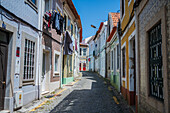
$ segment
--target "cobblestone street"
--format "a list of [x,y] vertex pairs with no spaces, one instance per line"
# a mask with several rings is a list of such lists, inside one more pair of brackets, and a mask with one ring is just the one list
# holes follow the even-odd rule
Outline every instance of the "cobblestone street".
[[[75,82],[75,84],[69,85],[64,86],[63,90],[62,90],[59,92],[63,91],[62,93],[57,95],[55,98],[51,98],[44,100],[44,102],[37,107],[32,110],[32,112],[42,112],[61,113],[131,113],[131,111],[126,102],[122,100],[118,97],[118,92],[116,95],[116,91],[112,88],[114,87],[110,87],[107,82],[104,81],[102,77],[100,77],[95,73],[85,72],[84,71],[83,76],[78,82]],[[51,96],[47,96],[45,97],[49,97]],[[118,99],[116,98],[117,96],[118,98]]]

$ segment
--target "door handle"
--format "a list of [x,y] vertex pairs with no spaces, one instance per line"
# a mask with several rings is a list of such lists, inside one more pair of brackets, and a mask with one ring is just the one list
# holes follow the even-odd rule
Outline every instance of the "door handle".
[[2,84],[5,84],[7,82],[3,81]]
[[0,81],[3,85],[4,84],[7,82],[3,81]]

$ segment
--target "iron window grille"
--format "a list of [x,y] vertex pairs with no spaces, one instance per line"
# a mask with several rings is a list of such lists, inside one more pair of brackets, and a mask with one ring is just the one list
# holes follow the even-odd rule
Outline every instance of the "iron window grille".
[[23,79],[26,80],[34,80],[34,65],[35,51],[35,42],[25,39],[25,50],[24,55],[25,53],[24,58],[24,72]]
[[160,100],[163,100],[164,99],[163,94],[163,76],[162,72],[163,68],[162,59],[162,42],[161,27],[161,23],[157,25],[154,28],[149,31],[149,78],[150,92],[150,96],[152,96]]

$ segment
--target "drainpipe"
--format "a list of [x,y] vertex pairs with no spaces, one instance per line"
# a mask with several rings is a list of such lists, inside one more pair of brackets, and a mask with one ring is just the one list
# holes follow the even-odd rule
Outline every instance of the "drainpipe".
[[[40,1],[39,5],[40,7],[40,11],[39,9],[40,13],[39,18],[39,22],[40,26],[39,24],[39,31],[40,29],[39,34],[39,57],[41,55],[41,51],[42,39],[42,31],[41,33],[42,29],[42,22],[43,18],[41,17],[43,16],[42,13],[43,15],[42,10],[42,1]],[[41,65],[42,67],[41,62],[41,60],[37,61],[39,62],[38,65],[39,70],[38,73],[38,99],[40,99],[40,80],[41,82],[40,78],[41,74],[40,76],[41,72],[40,71],[42,70]]]
[[[136,92],[137,90],[136,95],[139,95],[137,96],[138,102],[137,104],[139,105],[139,99],[140,101],[139,96],[140,90],[139,92],[140,87],[139,83],[140,85],[140,77],[139,79],[140,72],[139,65],[140,63],[139,50],[140,52],[139,47],[139,40],[138,36],[139,38],[138,30],[139,32],[138,21],[138,17],[136,11],[137,10],[134,10],[135,14],[135,18],[136,32],[135,39],[136,43],[135,41],[136,45],[136,50],[135,48],[136,52],[136,90],[137,88]],[[138,111],[138,110],[139,109],[135,110]]]
[[122,81],[121,72],[121,34],[122,32],[121,27],[121,23],[119,18],[117,33],[118,32],[119,46],[119,71],[120,75],[119,73],[120,79],[120,94],[121,92]]
[[[65,65],[63,64],[63,60],[65,60],[63,59],[64,57],[63,57],[63,47],[64,47],[64,32],[61,34],[61,46],[60,46],[60,55],[61,55],[61,60],[60,60],[61,62],[60,62],[60,88],[62,88],[62,78],[63,78],[63,65]],[[65,2],[63,2],[63,7],[62,10],[64,10],[64,5],[65,5]],[[62,15],[63,15],[63,11],[62,11]],[[63,29],[64,29],[64,26]],[[63,30],[64,31],[64,30]]]
[[[107,78],[107,40],[105,43],[105,78]],[[106,36],[107,36],[107,35],[106,34]],[[106,40],[106,37],[105,38]]]

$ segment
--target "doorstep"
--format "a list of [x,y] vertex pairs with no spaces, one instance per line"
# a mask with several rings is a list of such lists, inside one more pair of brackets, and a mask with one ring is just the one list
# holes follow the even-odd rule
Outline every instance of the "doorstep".
[[8,110],[1,110],[0,113],[10,113],[10,111]]
[[40,94],[45,95],[49,93],[49,91],[44,91]]

